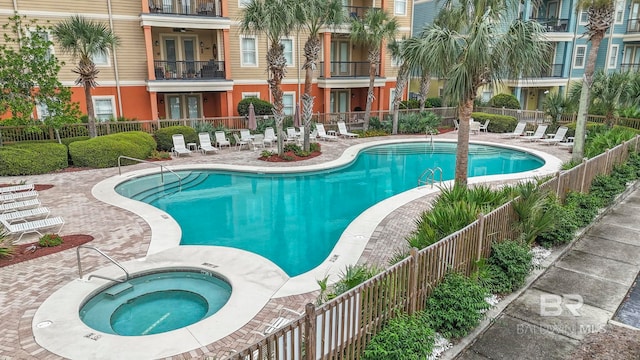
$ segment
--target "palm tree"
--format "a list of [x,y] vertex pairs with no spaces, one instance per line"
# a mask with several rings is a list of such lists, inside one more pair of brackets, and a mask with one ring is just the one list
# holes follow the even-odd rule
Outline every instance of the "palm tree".
[[369,83],[367,101],[365,111],[363,128],[365,132],[368,129],[372,103],[374,99],[374,95],[373,91],[375,78],[380,62],[380,55],[383,41],[390,41],[394,39],[398,31],[399,26],[397,20],[391,17],[381,9],[371,8],[365,14],[364,18],[354,18],[351,22],[351,31],[350,35],[353,42],[358,45],[366,46],[368,49],[368,62],[370,63],[369,74]]
[[565,98],[563,94],[559,92],[552,92],[545,97],[542,104],[543,109],[546,115],[550,116],[554,126],[558,124],[562,115],[568,113],[571,107],[569,99]]
[[313,72],[316,68],[319,55],[321,48],[321,42],[319,36],[320,31],[323,26],[341,24],[344,18],[344,11],[341,0],[306,0],[297,2],[296,17],[300,27],[308,32],[308,37],[304,47],[305,64],[301,67],[305,70],[305,80],[304,93],[302,96],[303,105],[302,110],[302,115],[304,123],[304,141],[303,146],[305,151],[309,151],[310,147],[309,137],[313,107],[312,85],[313,77]]
[[585,26],[587,35],[591,45],[585,66],[582,84],[582,90],[579,104],[574,144],[572,155],[572,160],[576,162],[582,161],[584,153],[584,147],[586,128],[586,122],[589,106],[590,88],[593,82],[593,77],[595,70],[597,56],[601,42],[604,37],[606,32],[613,23],[615,11],[615,4],[614,0],[578,0],[575,7],[579,10],[586,10],[588,15],[588,22]]
[[480,87],[501,82],[503,77],[514,78],[531,76],[539,73],[548,62],[547,54],[550,45],[542,40],[543,28],[537,22],[514,19],[513,10],[518,8],[518,0],[477,0],[453,4],[448,0],[445,4],[445,8],[459,8],[459,28],[434,24],[426,29],[422,35],[425,48],[426,63],[434,65],[435,71],[447,79],[444,89],[445,98],[451,103],[458,105],[459,127],[456,159],[455,184],[465,186],[467,182],[468,151],[469,143],[469,121],[473,107],[473,102]]
[[274,104],[273,110],[278,134],[278,154],[283,155],[283,122],[284,116],[283,95],[281,84],[286,72],[286,59],[284,55],[284,48],[281,42],[282,37],[288,36],[297,23],[295,16],[296,5],[294,0],[254,0],[244,9],[240,24],[240,28],[243,33],[250,34],[262,34],[266,36],[269,47],[266,57],[267,65],[270,76],[268,81]]
[[60,45],[63,51],[71,54],[73,58],[78,60],[77,67],[71,70],[79,76],[75,84],[82,85],[84,89],[87,108],[89,135],[91,138],[97,136],[95,117],[91,93],[91,89],[97,85],[96,79],[99,73],[92,59],[93,56],[108,53],[109,50],[113,50],[119,43],[119,38],[104,24],[90,20],[78,15],[75,15],[70,18],[59,23],[52,28],[52,33],[54,37]]
[[[405,54],[407,42],[411,40],[403,39],[403,42],[393,40],[388,46],[391,56],[398,61],[400,61],[400,66],[397,73],[395,92],[391,110],[393,114],[392,129],[392,134],[397,134],[398,129],[399,105],[406,83],[407,83],[410,69],[410,63]],[[415,39],[410,41],[415,42]]]
[[[597,108],[599,114],[604,114],[606,123],[610,126],[612,126],[621,109],[626,106],[631,106],[635,105],[630,95],[632,90],[632,83],[634,75],[627,72],[621,73],[617,72],[613,73],[608,73],[603,70],[599,70],[594,73],[591,85],[589,89],[590,94],[589,97],[588,109],[592,109]],[[572,83],[569,93],[569,97],[574,104],[579,102],[582,97],[583,88],[582,83]]]

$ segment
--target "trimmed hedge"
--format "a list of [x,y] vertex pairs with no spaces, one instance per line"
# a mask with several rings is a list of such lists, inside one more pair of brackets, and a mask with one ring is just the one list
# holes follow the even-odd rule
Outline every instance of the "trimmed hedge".
[[476,121],[484,123],[486,120],[490,120],[488,127],[488,131],[494,133],[502,133],[513,132],[518,122],[516,118],[512,116],[501,115],[478,112],[472,112],[471,117]]
[[254,109],[255,114],[259,116],[264,115],[273,115],[273,105],[269,102],[258,98],[250,97],[244,99],[239,102],[237,106],[237,110],[240,116],[248,116],[249,110],[249,104],[253,103]]
[[151,154],[155,147],[151,135],[141,132],[130,132],[128,133],[121,133],[103,136],[84,141],[78,141],[74,142],[69,145],[69,153],[70,153],[74,166],[100,168],[113,167],[117,166],[119,156],[127,156],[142,159],[148,158]]
[[500,108],[504,107],[510,109],[520,109],[520,104],[518,99],[514,95],[510,94],[506,94],[502,93],[503,94],[498,94],[494,96],[489,100],[488,105],[491,107]]
[[43,143],[32,143],[26,144],[22,143],[13,145],[9,145],[0,147],[0,175],[5,176],[44,174],[68,167],[67,149],[65,145],[54,143]]
[[154,136],[157,143],[157,151],[170,151],[173,147],[173,143],[172,136],[175,134],[182,134],[184,137],[185,143],[197,143],[197,136],[196,131],[192,128],[188,126],[170,126],[172,127],[161,128],[156,131]]

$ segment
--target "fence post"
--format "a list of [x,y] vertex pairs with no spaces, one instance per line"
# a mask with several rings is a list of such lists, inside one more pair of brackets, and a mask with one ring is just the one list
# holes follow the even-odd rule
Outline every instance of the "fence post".
[[561,179],[561,171],[558,171],[556,177],[557,181],[556,192],[556,197],[560,198],[563,200],[564,200],[564,196],[561,197],[560,195]]
[[587,158],[583,158],[583,162],[582,163],[583,167],[582,176],[580,184],[580,192],[583,193],[584,193],[585,186],[585,182],[587,169],[587,165],[588,163]]
[[415,313],[417,305],[418,275],[419,265],[417,256],[418,252],[417,248],[414,247],[410,249],[411,263],[409,277],[409,293],[408,295],[409,299],[408,310],[408,314],[411,315]]
[[482,246],[484,242],[484,229],[485,217],[483,213],[479,213],[478,216],[479,229],[478,232],[478,237],[477,255],[476,260],[478,260],[479,261],[482,257]]
[[308,303],[305,307],[305,334],[304,338],[305,360],[316,360],[316,306],[312,303]]
[[607,175],[609,172],[610,154],[610,149],[606,149],[605,152],[606,156],[605,167],[605,171]]

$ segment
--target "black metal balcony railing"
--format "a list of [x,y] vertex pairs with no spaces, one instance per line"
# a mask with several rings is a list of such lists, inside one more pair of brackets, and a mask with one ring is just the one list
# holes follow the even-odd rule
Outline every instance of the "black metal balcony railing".
[[152,13],[170,14],[179,15],[189,15],[213,17],[221,17],[221,0],[149,0],[149,12]]
[[636,18],[631,18],[628,20],[627,33],[635,33],[640,32],[640,19]]
[[361,19],[364,18],[366,12],[370,9],[380,9],[378,8],[371,7],[353,6],[343,6],[343,8],[345,12],[345,21],[349,21],[349,19],[353,19],[357,18]]
[[[357,62],[335,61],[330,62],[331,76],[336,78],[345,77],[355,78],[358,77],[369,77],[369,70],[370,66],[369,62]],[[324,72],[324,62],[320,62],[320,77],[325,77]],[[376,68],[376,76],[378,76],[379,72]]]
[[632,71],[640,71],[640,63],[622,63],[620,66],[620,70],[621,72]]
[[156,60],[154,63],[156,80],[200,80],[225,79],[224,61],[174,61]]
[[542,71],[541,76],[542,77],[563,77],[563,70],[564,64],[552,64],[546,69]]
[[569,31],[568,27],[569,19],[553,18],[536,18],[530,19],[539,23],[544,26],[547,32],[565,32]]

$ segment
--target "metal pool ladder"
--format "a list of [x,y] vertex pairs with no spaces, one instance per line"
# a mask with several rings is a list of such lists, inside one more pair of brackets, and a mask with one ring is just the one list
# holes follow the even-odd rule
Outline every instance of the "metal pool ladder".
[[118,262],[97,248],[92,246],[81,245],[76,248],[77,260],[79,274],[79,278],[82,279],[83,277],[83,273],[81,264],[80,251],[81,248],[91,249],[97,252],[108,260],[112,263],[117,266],[124,271],[125,275],[125,279],[123,280],[115,279],[103,276],[97,275],[90,275],[87,280],[91,280],[92,277],[94,277],[112,281],[123,283],[129,280],[130,276],[129,272]]
[[439,178],[438,183],[442,183],[443,172],[441,168],[440,167],[436,167],[434,168],[429,168],[424,171],[420,176],[418,179],[418,186],[430,184],[432,189],[434,184],[436,182],[435,178],[439,173]]
[[163,165],[152,162],[145,160],[140,159],[122,155],[118,157],[118,165],[119,175],[121,175],[121,159],[126,159],[139,162],[142,163],[153,164],[151,165],[159,166],[161,170],[160,174],[161,176],[161,182],[164,183],[164,171],[165,169],[169,172],[176,176],[178,178],[179,186],[180,190],[182,186],[182,178],[176,173],[167,167],[163,166]]

